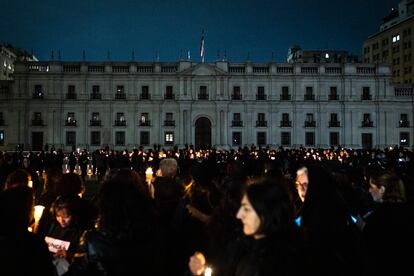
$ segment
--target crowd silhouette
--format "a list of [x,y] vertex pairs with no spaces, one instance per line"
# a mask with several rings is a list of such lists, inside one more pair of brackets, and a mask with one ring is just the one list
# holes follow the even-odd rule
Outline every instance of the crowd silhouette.
[[[398,147],[370,150],[340,148],[322,149],[313,148],[279,149],[244,147],[237,150],[199,149],[192,147],[163,149],[155,144],[153,149],[140,149],[117,151],[106,148],[92,152],[78,150],[68,153],[53,148],[45,152],[0,152],[0,216],[2,223],[0,230],[0,275],[191,275],[300,275],[307,273],[318,275],[376,275],[384,272],[399,275],[410,270],[414,238],[414,169],[413,151]],[[92,184],[100,189],[87,193]]]

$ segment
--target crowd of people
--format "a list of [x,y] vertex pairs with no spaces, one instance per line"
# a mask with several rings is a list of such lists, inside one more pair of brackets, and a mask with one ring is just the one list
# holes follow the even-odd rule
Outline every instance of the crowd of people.
[[[372,275],[382,273],[401,274],[410,269],[414,239],[414,165],[413,152],[403,148],[394,147],[381,150],[366,150],[341,148],[323,149],[278,149],[247,147],[236,150],[220,150],[212,148],[197,151],[192,147],[164,149],[154,146],[152,150],[114,151],[107,148],[90,153],[85,150],[68,153],[53,149],[47,152],[0,152],[0,214],[3,223],[0,229],[0,275],[7,275],[234,275],[241,276],[258,275],[299,275],[306,273],[321,275]],[[99,192],[88,198],[82,197],[91,180],[99,182]]]

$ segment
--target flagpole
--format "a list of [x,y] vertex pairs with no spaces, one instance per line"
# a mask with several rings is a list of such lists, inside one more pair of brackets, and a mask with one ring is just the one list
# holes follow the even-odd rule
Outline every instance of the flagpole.
[[200,43],[200,54],[202,62],[203,64],[204,62],[205,51],[204,42],[205,44],[204,39],[204,29],[202,29],[202,35]]

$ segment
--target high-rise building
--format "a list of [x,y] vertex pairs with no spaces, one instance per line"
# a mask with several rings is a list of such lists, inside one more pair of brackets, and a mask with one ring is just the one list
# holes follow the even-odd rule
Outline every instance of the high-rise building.
[[391,69],[393,82],[397,84],[412,84],[414,80],[414,0],[404,0],[399,3],[398,7],[391,10],[390,14],[385,17],[380,27],[380,31],[370,36],[363,44],[363,61],[367,63],[386,63],[390,65]]
[[15,61],[20,60],[33,61],[37,61],[36,57],[32,55],[21,49],[15,47],[9,44],[7,45],[1,45],[0,43],[0,81],[8,80],[12,80],[13,78],[14,66]]

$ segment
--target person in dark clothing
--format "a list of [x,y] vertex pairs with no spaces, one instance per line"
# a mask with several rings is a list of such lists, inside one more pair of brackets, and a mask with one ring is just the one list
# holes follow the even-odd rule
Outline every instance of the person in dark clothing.
[[331,176],[323,167],[309,165],[307,175],[308,180],[306,193],[301,211],[301,218],[300,223],[304,241],[304,255],[303,265],[306,270],[313,275],[332,275],[332,273],[339,275],[363,275],[365,271],[365,249],[360,231],[352,220],[351,214],[349,209],[337,191],[335,183],[331,180]]
[[54,276],[56,271],[54,267],[46,245],[44,241],[34,234],[28,231],[28,227],[33,218],[34,193],[32,188],[25,186],[17,186],[4,191],[0,192],[0,216],[2,220],[2,227],[0,227],[0,275],[11,275],[9,276],[31,275]]
[[75,255],[74,261],[65,275],[159,275],[158,270],[162,266],[157,259],[159,246],[154,210],[149,197],[145,189],[145,184],[136,172],[129,170],[118,170],[103,183],[98,196],[98,202],[99,212],[97,228],[88,232],[82,237],[79,249]]
[[14,187],[21,186],[25,186],[29,187],[30,185],[31,180],[31,176],[26,170],[22,169],[18,169],[10,174],[7,179],[5,185],[4,189],[6,190]]
[[183,240],[182,240],[175,216],[180,201],[183,195],[184,190],[182,185],[178,183],[175,177],[178,170],[178,164],[176,160],[172,158],[165,158],[160,161],[159,168],[157,175],[154,181],[154,201],[160,226],[163,242],[163,247],[165,251],[162,255],[169,256],[166,260],[166,272],[176,275],[182,274],[185,267],[185,261],[186,259],[181,252]]
[[53,212],[54,219],[49,228],[45,236],[48,237],[68,242],[70,243],[68,249],[61,248],[57,248],[54,253],[54,257],[59,258],[65,258],[69,262],[70,262],[77,247],[80,238],[82,233],[82,229],[79,223],[79,218],[81,210],[81,202],[79,197],[75,195],[68,195],[64,196],[59,196],[54,203],[52,208]]
[[[81,177],[74,173],[61,174],[53,170],[48,179],[49,187],[39,203],[39,205],[45,206],[44,212],[40,220],[37,233],[44,237],[54,220],[53,210],[51,208],[54,201],[60,196],[73,196],[77,197],[83,193],[84,187]],[[78,224],[83,230],[87,230],[93,228],[97,213],[95,206],[85,199],[79,197],[79,208],[80,208],[78,220]]]
[[370,187],[369,190],[376,204],[371,213],[365,219],[365,226],[363,230],[364,238],[367,243],[368,251],[368,275],[390,274],[397,275],[402,275],[411,269],[412,258],[411,254],[406,253],[411,251],[414,245],[414,240],[413,236],[414,228],[414,212],[413,207],[407,204],[402,181],[395,175],[387,171],[383,171],[371,176],[369,183]]
[[[244,236],[236,240],[223,251],[223,258],[221,263],[212,264],[214,275],[227,275],[246,276],[255,275],[259,276],[264,275],[298,275],[299,271],[295,270],[294,262],[299,258],[299,252],[297,249],[297,229],[294,222],[292,206],[284,185],[273,180],[265,180],[257,180],[247,187],[242,199],[240,208],[237,214],[237,218],[241,220],[243,224],[243,230]],[[206,270],[206,265],[204,256],[198,252],[190,258],[189,266],[190,270],[193,275],[202,275]]]

